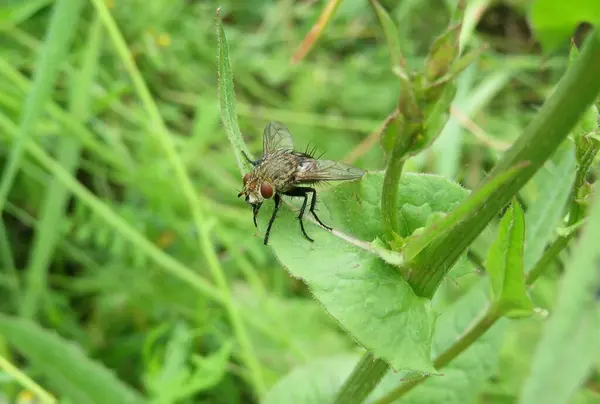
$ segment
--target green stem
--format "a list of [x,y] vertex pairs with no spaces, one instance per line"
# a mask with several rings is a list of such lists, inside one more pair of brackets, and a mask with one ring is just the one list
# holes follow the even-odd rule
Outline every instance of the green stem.
[[372,354],[367,351],[363,356],[351,374],[346,380],[334,402],[336,404],[358,404],[362,403],[383,377],[389,368],[389,365],[383,360],[374,358]]
[[525,282],[528,287],[532,285],[539,277],[544,270],[550,264],[556,259],[561,251],[566,247],[568,243],[577,232],[575,231],[570,231],[567,235],[563,235],[556,238],[545,251],[541,258],[536,264],[526,275]]
[[409,151],[411,136],[411,126],[402,124],[400,128],[396,142],[389,158],[383,181],[381,201],[382,217],[382,227],[383,233],[388,239],[392,239],[393,233],[398,233],[397,197],[401,174],[408,150]]
[[521,162],[529,163],[514,180],[504,184],[488,196],[488,202],[466,219],[458,223],[445,235],[434,241],[416,257],[411,274],[411,283],[420,286],[414,291],[419,295],[432,295],[458,258],[497,214],[531,178],[564,140],[580,118],[583,113],[594,101],[600,89],[600,76],[597,71],[600,61],[600,34],[594,30],[589,36],[587,43],[576,62],[567,71],[550,97],[530,124],[490,174],[490,181]]

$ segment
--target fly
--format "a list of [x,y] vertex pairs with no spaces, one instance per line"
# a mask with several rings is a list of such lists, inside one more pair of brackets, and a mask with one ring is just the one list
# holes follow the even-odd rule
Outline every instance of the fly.
[[[326,181],[343,181],[361,178],[365,174],[363,170],[338,162],[330,160],[320,160],[310,153],[294,151],[293,140],[287,128],[279,122],[269,122],[264,130],[263,141],[263,154],[260,160],[253,161],[244,153],[246,160],[253,165],[254,169],[243,177],[243,188],[238,197],[245,195],[245,201],[252,205],[255,226],[257,226],[256,217],[265,199],[273,199],[275,206],[268,224],[264,240],[264,245],[268,243],[270,232],[280,206],[282,196],[299,197],[304,198],[303,202],[298,214],[298,218],[303,235],[310,241],[315,241],[306,234],[303,222],[303,217],[307,207],[317,222],[328,230],[333,230],[321,221],[316,214],[317,192],[311,185]],[[312,197],[309,205],[309,195]]]

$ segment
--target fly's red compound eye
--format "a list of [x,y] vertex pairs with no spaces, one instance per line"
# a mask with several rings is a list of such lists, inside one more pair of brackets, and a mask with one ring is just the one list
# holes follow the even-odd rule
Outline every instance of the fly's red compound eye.
[[246,185],[247,185],[247,184],[251,177],[251,173],[247,173],[243,178],[243,184]]
[[261,185],[260,190],[261,196],[265,199],[269,199],[273,196],[274,192],[273,187],[269,184],[267,182],[263,182]]

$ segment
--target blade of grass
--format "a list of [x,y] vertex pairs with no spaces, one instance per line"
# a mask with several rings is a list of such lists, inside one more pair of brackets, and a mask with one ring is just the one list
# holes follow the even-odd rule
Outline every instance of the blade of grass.
[[135,89],[148,114],[150,123],[148,128],[156,128],[152,133],[165,154],[168,161],[174,171],[175,177],[185,196],[189,205],[199,237],[199,247],[207,261],[208,266],[221,294],[223,304],[227,312],[243,354],[243,358],[251,376],[253,386],[260,397],[266,389],[261,366],[257,359],[244,325],[232,298],[226,278],[215,251],[210,238],[211,227],[207,225],[208,221],[199,198],[188,175],[181,159],[178,155],[170,135],[149,90],[138,69],[120,31],[105,4],[102,0],[92,0],[95,7],[106,28],[117,53],[122,60],[132,80]]
[[24,152],[25,145],[30,136],[36,122],[41,115],[50,96],[54,82],[62,62],[65,58],[76,28],[83,2],[82,0],[57,0],[53,9],[53,13],[47,33],[45,44],[39,56],[34,75],[34,83],[32,91],[28,94],[20,121],[19,135],[14,141],[9,158],[0,181],[0,212],[2,211],[11,188],[18,172]]
[[22,386],[33,393],[43,404],[54,404],[58,402],[52,395],[39,385],[26,374],[16,367],[4,357],[0,355],[0,368],[3,369],[6,374],[10,376]]
[[299,63],[308,53],[313,47],[328,23],[332,18],[339,5],[341,4],[341,0],[329,0],[326,5],[318,20],[304,39],[291,59],[291,63],[294,64]]
[[242,176],[251,169],[251,165],[247,161],[243,155],[243,152],[252,159],[252,156],[246,146],[239,128],[237,116],[233,74],[229,58],[229,50],[220,16],[220,10],[217,9],[216,27],[218,40],[217,58],[218,86],[218,94],[221,116],[227,135],[234,151],[239,171]]
[[[56,229],[61,228],[61,222],[64,217],[65,209],[69,194],[65,186],[54,177],[49,184],[44,202],[41,209],[40,218],[27,269],[26,286],[23,296],[20,312],[23,317],[32,318],[36,316],[39,302],[46,289],[47,273],[55,249],[60,236]],[[89,96],[96,74],[102,41],[101,34],[102,27],[100,21],[96,16],[91,24],[81,68],[71,82],[70,105],[71,115],[82,122],[88,117],[91,101]],[[59,139],[58,161],[69,174],[73,175],[78,165],[82,146],[79,139],[64,136]]]

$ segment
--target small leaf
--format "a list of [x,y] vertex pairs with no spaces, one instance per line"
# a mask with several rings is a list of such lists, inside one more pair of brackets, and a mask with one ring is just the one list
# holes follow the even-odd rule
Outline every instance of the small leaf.
[[[306,232],[315,240],[313,244],[303,238],[294,213],[282,207],[271,232],[270,242],[280,262],[296,277],[304,280],[315,297],[323,306],[355,339],[375,356],[388,362],[395,370],[410,370],[424,373],[435,372],[431,364],[429,351],[435,316],[428,300],[416,296],[397,268],[386,263],[371,252],[357,247],[314,225],[305,219]],[[381,234],[380,209],[381,188],[383,180],[383,173],[369,173],[360,181],[342,183],[325,192],[319,192],[319,217],[337,231],[344,232],[362,240],[374,240]],[[456,184],[441,177],[426,175],[407,174],[402,177],[398,193],[398,206],[421,206],[428,203],[433,212],[446,212],[465,198],[468,192]],[[410,217],[411,226],[404,230],[409,234],[426,224]],[[271,213],[261,211],[260,220],[262,230]]]
[[547,323],[535,353],[530,373],[525,383],[519,402],[524,403],[538,402],[543,403],[567,403],[575,391],[581,386],[600,355],[600,310],[597,293],[600,287],[600,250],[597,243],[600,238],[600,199],[596,198],[578,244],[574,248],[566,266],[567,270],[561,283],[557,300],[552,315]]
[[587,22],[596,25],[600,24],[600,2],[596,0],[575,0],[568,2],[561,0],[538,0],[533,3],[530,16],[536,36],[540,41],[546,53],[552,50],[574,33],[576,26],[583,22]]
[[509,317],[523,317],[532,314],[533,306],[526,292],[523,270],[523,251],[525,228],[524,215],[518,202],[513,202],[499,223],[498,236],[490,248],[487,261],[487,267],[490,278],[493,303],[501,313]]
[[77,403],[140,403],[144,402],[139,394],[119,380],[109,371],[100,364],[91,360],[76,346],[60,337],[41,328],[32,322],[0,314],[0,333],[28,359],[35,368],[42,372],[47,380],[60,395],[70,399]]
[[229,58],[229,50],[224,30],[218,8],[216,25],[218,41],[218,88],[221,117],[226,132],[235,154],[237,164],[241,174],[243,175],[251,169],[251,165],[246,160],[243,155],[244,151],[251,159],[252,157],[244,142],[239,126],[236,109],[236,102],[233,78],[233,74]]
[[430,48],[425,64],[425,77],[427,81],[432,82],[445,75],[451,68],[459,53],[459,41],[461,26],[461,24],[457,24],[450,27],[436,39],[434,41]]

